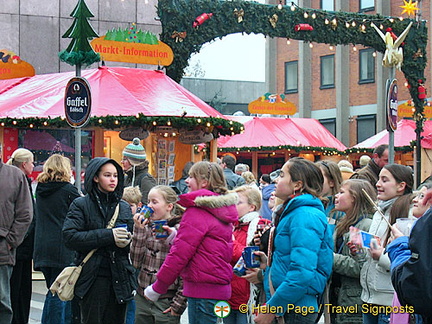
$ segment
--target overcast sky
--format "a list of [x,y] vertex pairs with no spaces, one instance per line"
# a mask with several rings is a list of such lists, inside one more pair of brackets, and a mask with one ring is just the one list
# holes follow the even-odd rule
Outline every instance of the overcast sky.
[[252,81],[265,82],[265,39],[263,35],[257,35],[253,34],[249,35],[236,34],[232,34],[223,38],[203,45],[200,53],[193,55],[189,61],[191,69],[198,63],[205,72],[204,78],[209,79],[222,79],[246,81]]

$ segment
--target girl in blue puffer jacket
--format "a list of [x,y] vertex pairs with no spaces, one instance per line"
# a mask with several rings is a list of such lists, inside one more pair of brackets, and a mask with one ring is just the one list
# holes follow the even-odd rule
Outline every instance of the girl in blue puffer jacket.
[[332,270],[333,256],[333,245],[332,232],[329,227],[319,195],[323,186],[323,176],[319,168],[314,163],[302,158],[295,157],[285,163],[276,182],[275,196],[284,200],[284,204],[276,216],[271,251],[265,271],[264,287],[267,294],[267,308],[269,312],[259,312],[254,323],[271,323],[276,315],[284,317],[286,323],[314,323],[318,315],[318,298],[323,292]]

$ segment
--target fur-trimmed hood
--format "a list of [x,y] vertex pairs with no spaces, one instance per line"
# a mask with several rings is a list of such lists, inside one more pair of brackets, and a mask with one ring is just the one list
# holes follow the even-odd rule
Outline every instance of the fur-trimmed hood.
[[198,207],[203,209],[207,211],[213,215],[220,220],[226,223],[235,223],[238,219],[238,215],[237,210],[235,206],[238,201],[238,196],[236,193],[232,193],[221,195],[205,189],[194,191],[181,195],[178,203],[182,206],[186,208],[191,207]]

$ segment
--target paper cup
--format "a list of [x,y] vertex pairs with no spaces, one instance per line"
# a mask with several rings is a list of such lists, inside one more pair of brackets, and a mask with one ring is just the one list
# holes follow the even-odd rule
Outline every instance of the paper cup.
[[163,226],[167,225],[167,220],[156,220],[154,221],[153,222],[153,226],[155,233],[155,237],[158,238],[164,238],[168,237],[168,233],[163,228]]
[[254,254],[254,252],[259,251],[259,247],[257,246],[246,246],[243,251],[242,254],[245,264],[247,268],[256,268],[260,266],[260,260],[259,256]]

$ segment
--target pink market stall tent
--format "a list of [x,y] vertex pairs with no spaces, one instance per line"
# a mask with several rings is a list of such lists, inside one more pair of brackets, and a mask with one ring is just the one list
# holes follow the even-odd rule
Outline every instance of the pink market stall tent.
[[[148,130],[153,137],[167,136],[167,140],[179,141],[177,136],[192,130],[199,130],[206,134],[212,134],[214,138],[223,135],[240,133],[243,128],[242,124],[230,120],[166,75],[161,71],[155,71],[132,68],[103,66],[95,69],[83,70],[81,74],[90,83],[92,104],[90,119],[85,129],[93,132],[90,136],[93,143],[93,157],[108,154],[115,149],[120,150],[119,155],[126,142],[121,142],[117,134],[113,139],[111,133],[107,135],[107,130],[143,129]],[[32,77],[6,80],[0,80],[0,131],[7,129],[47,130],[60,129],[72,130],[65,120],[64,98],[66,86],[69,80],[76,75],[72,72],[38,75]],[[178,174],[177,165],[181,172],[184,163],[193,158],[192,154],[185,154],[193,151],[190,145],[179,143],[174,147],[185,153],[184,162],[180,153],[176,155],[176,174]],[[145,144],[149,154],[156,151],[156,147],[149,139]]]
[[[395,151],[412,151],[411,143],[416,140],[416,135],[415,131],[416,127],[414,120],[402,119],[397,124],[397,128],[394,134],[394,141]],[[357,144],[348,150],[350,152],[354,152],[359,150],[368,149],[371,151],[374,148],[382,144],[389,144],[389,132],[386,130],[384,130]],[[427,120],[424,124],[424,129],[421,136],[425,136],[432,133],[432,120]]]
[[218,147],[219,155],[230,153],[252,166],[253,172],[256,174],[268,173],[272,171],[289,158],[289,157],[299,155],[312,160],[316,159],[321,155],[339,155],[347,148],[336,138],[317,120],[308,118],[266,118],[246,116],[227,116],[228,118],[243,123],[245,128],[244,132],[240,134],[232,136],[226,136],[218,138]]
[[[410,119],[402,119],[397,124],[397,128],[394,134],[395,163],[413,166],[414,168],[414,147],[416,139],[416,135],[415,131],[416,127],[415,121]],[[421,135],[423,138],[421,141],[421,161],[420,180],[421,180],[429,176],[432,170],[431,161],[432,151],[429,150],[432,149],[432,120],[426,120]],[[372,152],[374,148],[382,144],[389,144],[389,131],[384,130],[346,150],[352,161],[357,161],[361,155]]]

